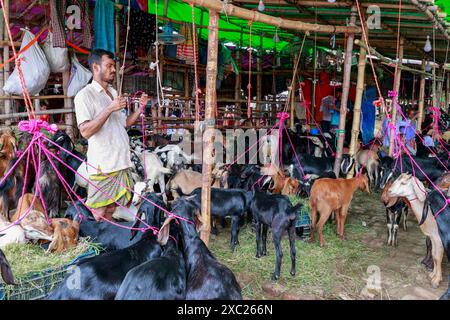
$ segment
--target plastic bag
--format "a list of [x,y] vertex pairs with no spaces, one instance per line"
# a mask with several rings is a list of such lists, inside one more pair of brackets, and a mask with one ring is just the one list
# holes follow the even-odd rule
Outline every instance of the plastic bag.
[[[20,55],[22,57],[21,68],[26,87],[30,95],[37,95],[46,86],[50,73],[50,67],[44,53],[36,41],[31,47]],[[17,68],[16,66],[2,89],[7,93],[13,95],[22,95],[23,92]],[[23,29],[24,35],[22,40],[21,49],[33,40],[35,36],[30,31]]]
[[49,32],[45,41],[42,48],[47,58],[50,68],[51,72],[58,73],[64,72],[69,68],[70,64],[68,56],[68,48],[63,48],[53,47],[53,33]]
[[72,63],[71,74],[69,82],[68,91],[67,93],[68,97],[72,97],[76,95],[79,91],[87,85],[92,76],[92,73],[82,65],[79,62],[75,55],[72,59]]

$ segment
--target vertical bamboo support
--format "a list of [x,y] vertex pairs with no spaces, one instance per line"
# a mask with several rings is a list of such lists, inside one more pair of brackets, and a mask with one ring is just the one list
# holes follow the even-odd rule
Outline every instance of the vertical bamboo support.
[[447,79],[446,77],[446,99],[445,112],[449,112],[448,111],[450,100],[450,75],[447,71],[446,75]]
[[203,135],[203,155],[201,204],[202,224],[202,228],[200,233],[200,237],[208,246],[210,233],[210,206],[211,186],[213,162],[213,142],[214,136],[215,108],[214,101],[216,97],[217,64],[218,62],[218,31],[219,15],[217,11],[209,10],[209,17],[208,54],[208,59],[206,71],[206,86],[205,109],[205,131]]
[[[6,63],[3,69],[3,76],[4,82],[5,84],[8,78],[9,78],[10,72],[10,63]],[[9,59],[9,51],[10,49],[8,44],[3,45],[3,61],[7,62],[6,61]],[[4,6],[3,10],[5,11],[5,15],[9,21],[10,8],[9,3],[10,5],[10,0],[5,0],[4,2]],[[7,114],[11,113],[11,100],[5,100],[4,104],[4,108],[5,114]],[[8,40],[8,32],[6,28],[6,24],[4,24],[4,38]],[[6,127],[11,125],[11,120],[6,120],[5,123]]]
[[[360,129],[360,125],[361,107],[362,99],[364,88],[365,77],[366,55],[366,46],[364,45],[360,47],[360,53],[358,65],[357,86],[356,96],[355,100],[354,111],[352,127],[352,131],[350,148],[349,152],[352,157],[355,154],[358,137]],[[352,169],[348,174],[347,178],[352,178],[354,173]]]
[[[289,102],[290,108],[290,129],[294,131],[294,121],[295,111],[294,113],[296,100],[295,95],[297,87],[297,72],[295,72],[291,86],[290,98]],[[298,59],[298,54],[294,54],[294,65],[295,65]]]
[[[272,99],[274,103],[276,100],[276,93],[277,95],[276,88],[276,81],[275,68],[273,67],[272,70]],[[276,113],[277,105],[275,104],[271,104],[270,109],[271,107],[271,117],[270,115],[269,119],[274,119],[275,122],[276,117]],[[273,66],[274,66],[277,65],[277,58],[275,54],[274,55],[274,59]],[[271,123],[270,123],[271,125],[273,124]]]
[[[72,138],[70,139],[74,140],[74,132],[73,127],[74,124],[73,113],[67,113],[64,115],[65,121],[66,126],[67,124],[66,133]],[[68,97],[67,96],[68,88],[70,77],[70,68],[62,73],[63,88],[64,96]],[[67,109],[71,109],[73,105],[73,99],[68,98],[64,98],[64,108]]]
[[[236,62],[238,66],[239,70],[239,74],[236,74],[235,87],[235,99],[240,101],[241,97],[241,65],[242,67],[241,58],[241,50],[243,39],[242,41],[243,37],[242,28],[241,30],[240,39],[240,43],[238,49],[237,47],[236,56]],[[236,112],[240,114],[241,110],[241,103],[236,101],[235,105],[236,109]]]
[[[257,57],[257,83],[256,112],[257,117],[261,117],[262,113],[261,112],[261,107],[262,103],[260,102],[262,99],[262,81],[263,77],[262,72],[262,55],[263,49],[262,51],[263,41],[263,35],[261,32],[260,37],[260,44]],[[260,119],[256,119],[256,126],[259,127]]]
[[[402,65],[404,44],[404,40],[405,39],[401,38],[399,48],[398,65],[395,79],[394,80],[394,90],[396,94],[394,98],[393,96],[392,103],[392,118],[391,123],[395,125],[396,124],[397,112],[397,104],[400,93],[399,92],[401,81],[401,77],[402,71],[401,67]],[[389,131],[390,136],[389,151],[389,156],[392,156],[393,152],[393,146],[395,137],[392,133],[392,131]]]
[[[3,12],[3,8],[0,8],[0,41],[3,41],[4,39],[4,23]],[[1,72],[0,81],[0,95],[3,96],[5,95],[4,90],[3,92],[4,80],[3,74],[4,70],[2,68],[0,71]],[[4,101],[0,101],[0,113],[5,113],[4,107],[5,103]],[[0,64],[4,63],[3,62],[3,55],[0,54]]]
[[[120,68],[120,61],[119,57],[120,47],[120,33],[119,12],[116,11],[114,15],[115,27],[115,43],[116,71],[115,86],[119,91]],[[119,4],[119,0],[115,0],[115,4]],[[119,92],[120,95],[123,92]]]
[[[339,129],[337,137],[336,156],[334,164],[334,173],[339,176],[340,169],[340,165],[342,160],[343,148],[345,137],[345,127],[346,123],[347,107],[349,94],[351,75],[351,67],[354,38],[355,37],[354,33],[348,34],[347,43],[345,54],[344,68],[342,92],[340,108],[340,112]],[[349,25],[351,26],[355,26],[357,13],[357,10],[355,6],[353,6],[351,11],[351,15]]]
[[433,66],[432,71],[432,78],[433,76],[432,83],[432,105],[433,107],[437,107],[437,96],[436,79],[436,68],[437,67]]
[[420,83],[419,96],[418,117],[417,129],[419,133],[422,131],[422,125],[424,117],[424,106],[425,92],[426,74],[425,76],[426,64],[425,59],[423,59],[422,62],[422,71]]

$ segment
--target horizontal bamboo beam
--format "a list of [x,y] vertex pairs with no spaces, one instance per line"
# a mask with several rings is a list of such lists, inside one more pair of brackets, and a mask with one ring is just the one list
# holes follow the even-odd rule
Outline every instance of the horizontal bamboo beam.
[[[73,113],[75,109],[51,109],[49,110],[45,110],[37,111],[33,112],[37,115],[49,115],[58,114]],[[25,112],[20,112],[16,113],[0,114],[0,120],[16,118],[17,117],[27,117],[29,113]]]
[[[30,96],[30,97],[32,100],[37,99],[41,100],[56,99],[73,99],[73,97],[68,97],[64,95],[47,95],[45,96]],[[20,99],[24,99],[23,96],[0,96],[0,100],[7,100]]]
[[229,16],[234,16],[240,18],[251,20],[286,29],[290,29],[300,31],[320,32],[329,33],[354,33],[358,34],[362,32],[360,27],[334,26],[305,23],[300,21],[296,21],[275,17],[251,10],[243,8],[218,0],[182,0],[185,2],[220,12]]

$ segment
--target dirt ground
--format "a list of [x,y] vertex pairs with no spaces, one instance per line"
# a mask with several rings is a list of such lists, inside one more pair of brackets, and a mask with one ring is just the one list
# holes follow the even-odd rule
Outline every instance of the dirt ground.
[[384,207],[380,201],[380,194],[363,194],[358,191],[351,205],[349,216],[345,227],[347,240],[343,241],[336,237],[335,232],[336,228],[335,224],[327,223],[325,235],[328,247],[322,248],[317,243],[309,243],[304,239],[297,238],[296,246],[297,252],[297,274],[293,277],[289,275],[290,261],[287,235],[283,239],[283,260],[281,278],[276,282],[270,281],[275,263],[273,244],[269,240],[272,234],[268,234],[267,256],[259,259],[255,259],[256,247],[255,235],[249,226],[244,227],[239,234],[240,244],[234,253],[228,247],[230,236],[229,227],[222,229],[217,237],[212,237],[210,244],[212,251],[216,257],[233,271],[241,285],[244,299],[356,299],[393,300],[397,299],[414,300],[436,300],[448,289],[447,277],[449,269],[445,254],[443,258],[443,280],[438,289],[433,289],[425,267],[420,263],[426,253],[425,238],[418,227],[416,217],[410,212],[407,219],[408,231],[399,230],[399,247],[386,247],[386,221]]

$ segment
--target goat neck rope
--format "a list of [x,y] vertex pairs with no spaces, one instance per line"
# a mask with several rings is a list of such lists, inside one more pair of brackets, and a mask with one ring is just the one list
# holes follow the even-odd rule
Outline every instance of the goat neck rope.
[[418,198],[416,195],[415,197],[411,199],[407,198],[406,199],[410,202],[417,200],[418,200]]

